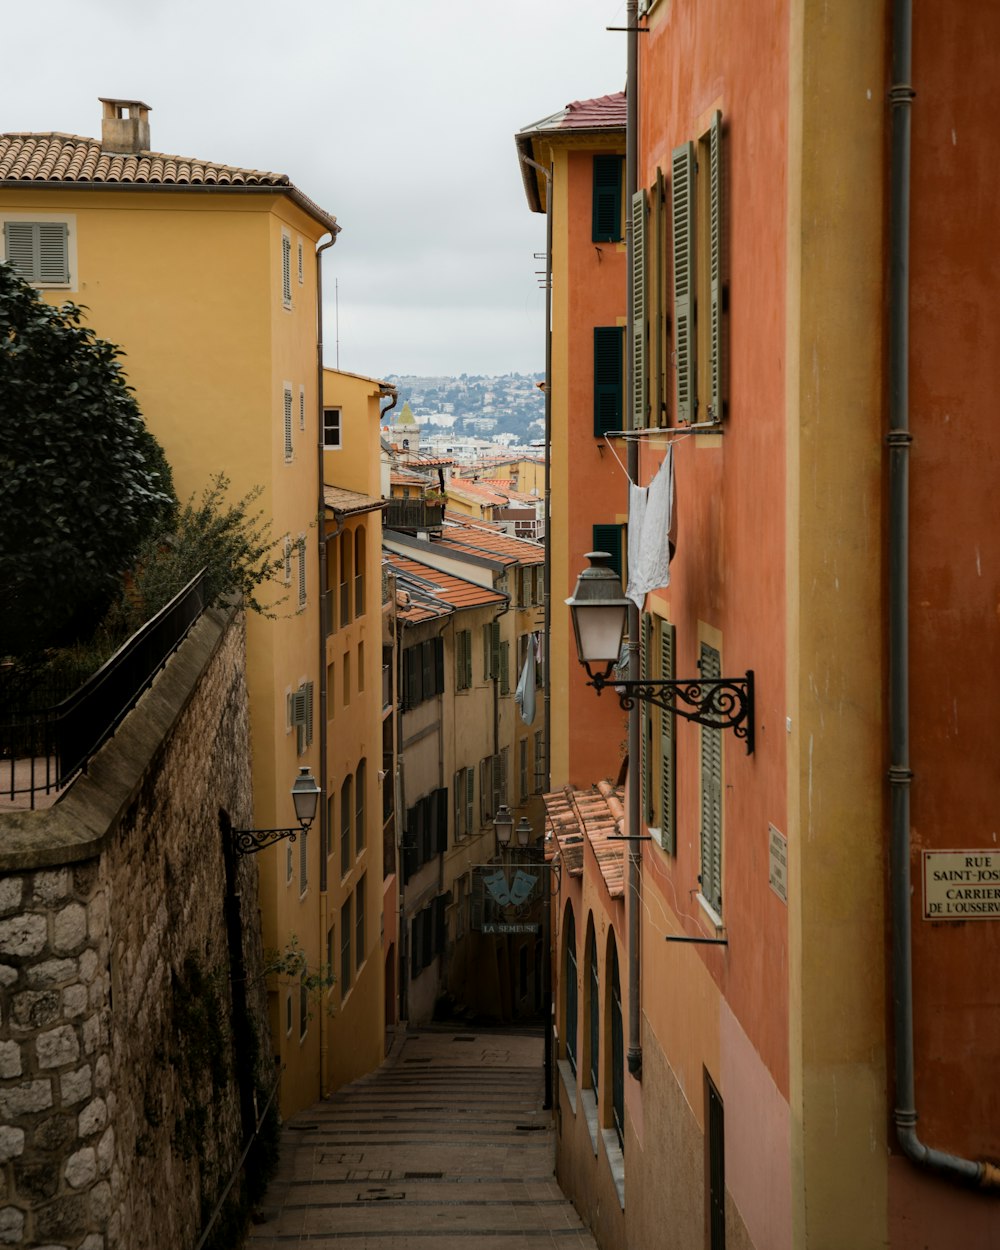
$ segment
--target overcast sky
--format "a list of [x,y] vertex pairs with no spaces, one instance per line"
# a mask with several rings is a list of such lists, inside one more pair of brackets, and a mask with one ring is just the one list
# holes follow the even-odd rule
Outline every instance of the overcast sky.
[[101,96],[141,99],[150,105],[153,150],[287,173],[299,188],[338,218],[343,230],[325,262],[327,364],[334,364],[334,281],[339,285],[339,363],[345,369],[371,375],[529,372],[543,369],[543,303],[533,253],[544,248],[544,218],[527,209],[513,142],[514,132],[573,101],[624,89],[626,37],[604,27],[624,24],[625,0],[515,0],[462,4],[440,0],[283,0],[47,0],[41,5],[3,5],[0,131],[59,131],[99,137]]

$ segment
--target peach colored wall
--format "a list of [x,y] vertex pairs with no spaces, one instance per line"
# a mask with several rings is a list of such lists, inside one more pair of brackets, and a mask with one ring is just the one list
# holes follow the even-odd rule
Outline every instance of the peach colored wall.
[[[996,118],[1000,8],[957,1],[946,6],[914,6],[911,281],[911,592],[912,844],[916,1083],[919,1136],[931,1146],[975,1158],[1000,1158],[1000,1083],[997,1079],[997,979],[986,972],[1000,961],[1000,918],[964,923],[923,921],[921,852],[926,849],[998,849],[997,797],[1000,775],[996,746],[996,675],[1000,662],[997,616],[1000,599],[1000,531],[996,523],[996,468],[1000,442],[994,413],[1000,384],[1000,323],[997,319],[997,203],[1000,198],[1000,138]],[[944,1198],[929,1178],[922,1186],[902,1185],[896,1204],[919,1202],[921,1211]],[[963,1238],[963,1246],[995,1245],[1000,1213],[994,1205],[992,1237]],[[948,1236],[943,1231],[928,1245],[945,1246]]]

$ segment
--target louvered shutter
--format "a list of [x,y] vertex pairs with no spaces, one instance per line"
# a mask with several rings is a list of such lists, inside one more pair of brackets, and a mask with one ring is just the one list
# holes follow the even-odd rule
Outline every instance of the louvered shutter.
[[305,430],[305,392],[304,387],[299,387],[299,424],[300,430]]
[[453,775],[454,832],[455,841],[462,837],[465,832],[463,825],[463,819],[465,808],[465,788],[463,770],[459,769]]
[[421,645],[421,659],[422,699],[428,698],[434,690],[434,651],[432,639],[427,639]]
[[5,235],[5,249],[7,261],[13,265],[23,279],[30,282],[37,280],[36,274],[35,249],[35,223],[6,222],[4,227]]
[[[669,853],[674,855],[676,847],[675,802],[675,712],[662,710],[659,714],[659,772],[660,846]],[[659,623],[659,677],[668,680],[674,678],[674,627],[662,619]]]
[[712,119],[710,130],[710,367],[710,419],[719,423],[723,416],[723,326],[722,322],[723,286],[723,193],[721,131],[721,113],[716,111]]
[[[706,900],[721,916],[722,908],[721,876],[722,872],[722,730],[701,726],[701,891]],[[703,679],[717,679],[721,673],[719,651],[702,642],[700,652],[700,672]]]
[[622,429],[623,387],[622,379],[624,327],[594,327],[594,436],[599,437],[609,432]]
[[[641,704],[641,796],[643,817],[648,826],[655,826],[655,816],[652,803],[653,790],[652,781],[652,735],[653,705],[643,700]],[[651,674],[650,653],[652,629],[652,623],[649,614],[643,613],[641,623],[640,674],[641,681],[649,681]]]
[[284,457],[286,461],[291,461],[293,457],[292,412],[293,401],[292,392],[289,387],[285,387],[283,395],[284,410],[283,414],[284,426]]
[[298,575],[298,603],[300,609],[306,605],[307,598],[306,541],[304,537],[299,537],[297,541]]
[[434,693],[443,693],[445,689],[445,673],[444,640],[439,636],[433,640],[434,686]]
[[646,342],[646,191],[640,188],[632,198],[632,309],[633,315],[631,424],[634,429],[644,428],[648,423],[648,396]]
[[676,414],[679,421],[693,421],[697,405],[696,382],[696,359],[694,326],[695,268],[695,161],[693,144],[689,142],[672,151],[672,180],[675,362],[677,378],[677,403]]
[[615,242],[621,240],[621,211],[623,158],[618,155],[602,155],[593,157],[592,242]]
[[282,297],[285,304],[290,306],[291,300],[291,240],[289,236],[283,234],[282,239]]
[[605,524],[592,526],[593,552],[607,552],[612,556],[610,566],[621,578],[622,574],[621,526],[616,524],[610,525]]
[[475,791],[475,769],[470,767],[465,770],[466,794],[466,831],[471,835],[475,830],[475,817],[474,813]]
[[43,222],[37,223],[38,237],[38,280],[43,283],[67,283],[69,279],[68,258],[68,231],[65,223]]
[[653,295],[655,306],[655,324],[650,331],[655,343],[655,361],[650,364],[655,371],[656,382],[650,424],[660,426],[668,424],[668,392],[665,375],[665,352],[668,318],[665,311],[665,294],[667,287],[667,256],[665,244],[666,206],[666,185],[662,170],[658,167],[654,194],[653,220],[655,224],[655,288]]
[[304,711],[305,723],[305,739],[306,745],[312,744],[313,738],[314,694],[314,683],[308,680],[304,685],[303,690],[305,698],[305,707]]
[[471,630],[463,631],[464,647],[463,679],[465,688],[471,688],[473,683],[472,664],[472,635]]
[[437,798],[436,808],[437,842],[436,849],[438,853],[445,853],[448,848],[448,793],[447,788],[441,788],[436,792]]
[[509,668],[509,644],[506,640],[500,643],[499,652],[499,661],[500,693],[505,695],[510,693]]

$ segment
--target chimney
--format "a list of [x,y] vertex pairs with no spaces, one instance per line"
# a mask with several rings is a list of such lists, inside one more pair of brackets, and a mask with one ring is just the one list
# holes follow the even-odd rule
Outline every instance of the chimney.
[[99,97],[103,106],[102,129],[102,149],[114,153],[137,153],[150,150],[149,119],[150,106],[140,101]]

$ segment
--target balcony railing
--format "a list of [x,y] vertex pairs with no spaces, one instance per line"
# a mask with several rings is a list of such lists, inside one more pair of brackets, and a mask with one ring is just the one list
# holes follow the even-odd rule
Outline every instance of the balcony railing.
[[205,608],[204,569],[74,692],[55,706],[25,709],[9,703],[0,722],[0,773],[4,798],[11,800],[25,794],[34,808],[36,794],[62,789],[111,736],[198,619]]
[[429,501],[421,499],[396,499],[387,500],[383,520],[385,528],[403,530],[415,530],[438,529],[442,527],[445,507],[444,501]]

